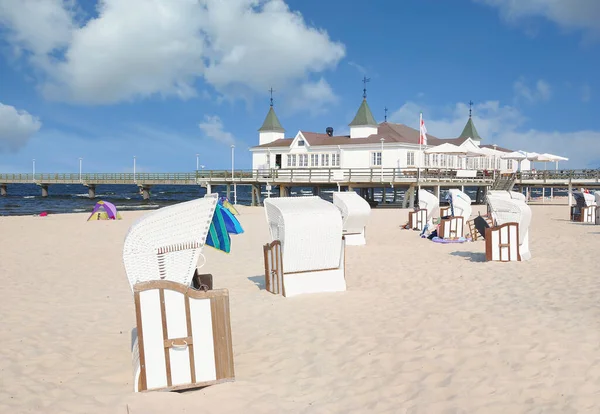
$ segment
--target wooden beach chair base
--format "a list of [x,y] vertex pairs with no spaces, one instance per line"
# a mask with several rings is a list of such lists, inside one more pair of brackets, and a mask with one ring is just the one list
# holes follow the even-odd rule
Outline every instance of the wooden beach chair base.
[[581,222],[588,224],[596,224],[597,206],[586,206],[588,207],[583,207],[581,213]]
[[519,228],[518,223],[506,223],[499,226],[487,228],[485,233],[486,255],[486,261],[499,261],[503,262],[516,261],[521,261],[519,246]]
[[442,219],[439,226],[438,237],[445,239],[450,239],[454,240],[459,238],[464,237],[464,218],[461,216],[457,216],[455,217],[451,217],[446,219]]
[[427,209],[419,209],[414,211],[409,212],[409,228],[415,230],[422,231],[424,227],[427,222]]
[[229,308],[229,295],[226,289],[200,291],[176,282],[163,280],[138,283],[133,286],[137,325],[132,347],[134,371],[134,388],[136,392],[156,390],[179,390],[202,387],[235,380]]
[[265,286],[266,290],[274,294],[280,294],[287,297],[310,293],[337,292],[346,291],[345,270],[345,254],[346,236],[343,237],[340,264],[339,268],[299,272],[285,272],[280,241],[276,240],[269,244],[264,245],[265,275]]

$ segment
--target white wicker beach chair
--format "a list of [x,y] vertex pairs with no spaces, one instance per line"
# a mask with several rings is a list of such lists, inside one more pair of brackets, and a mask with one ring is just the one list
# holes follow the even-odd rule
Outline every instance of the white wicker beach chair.
[[573,191],[572,194],[575,200],[576,205],[571,207],[571,220],[591,224],[596,224],[597,208],[596,196],[594,194],[586,193],[582,189],[579,191]]
[[470,197],[465,193],[457,189],[450,189],[446,198],[450,203],[450,211],[451,217],[441,220],[439,225],[438,236],[445,239],[455,239],[464,237],[464,226],[471,216],[472,210]]
[[513,261],[528,260],[532,257],[529,247],[529,227],[531,222],[532,214],[531,209],[521,197],[515,196],[514,192],[504,192],[499,192],[489,193],[486,198],[489,210],[494,221],[494,227],[486,230],[486,256],[488,260],[503,261]]
[[368,202],[354,191],[346,192],[333,192],[333,204],[340,210],[342,218],[343,232],[345,239],[347,245],[366,245],[365,231],[368,220],[371,213],[371,208]]
[[343,235],[342,217],[337,207],[318,197],[293,197],[291,198],[272,198],[264,201],[266,217],[272,240],[270,245],[265,246],[265,274],[267,287],[271,292],[291,296],[306,293],[346,291],[344,259],[345,251],[345,242]]
[[218,198],[216,193],[203,198],[166,207],[145,215],[132,225],[126,237],[123,256],[126,272],[133,291],[136,313],[136,327],[132,336],[132,348],[135,391],[157,390],[174,390],[200,387],[234,379],[228,291],[224,289],[201,291],[190,287],[207,236]]

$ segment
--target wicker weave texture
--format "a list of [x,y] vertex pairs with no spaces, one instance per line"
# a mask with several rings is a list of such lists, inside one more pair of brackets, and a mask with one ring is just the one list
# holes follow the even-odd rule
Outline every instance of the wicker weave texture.
[[140,282],[156,280],[169,280],[189,286],[205,243],[218,198],[217,193],[210,196],[161,208],[145,215],[136,221],[130,228],[126,236],[123,251],[123,259],[126,272],[131,287]]
[[368,202],[354,191],[349,191],[345,192],[333,192],[333,204],[340,210],[342,218],[344,232],[349,233],[361,233],[365,228],[371,213],[371,208]]
[[338,208],[332,204],[318,197],[292,197],[288,198],[274,198],[266,199],[264,203],[266,216],[271,235],[272,241],[277,240],[281,242],[284,272],[298,272],[338,268],[340,263],[342,239],[342,219]]
[[458,189],[450,189],[449,192],[450,201],[454,211],[454,216],[460,216],[464,217],[465,221],[469,219],[472,213],[472,209],[471,204],[472,201],[468,195],[462,191]]
[[519,227],[519,244],[522,244],[528,238],[528,232],[532,217],[531,208],[523,201],[519,199],[515,199],[511,198],[512,195],[508,192],[502,192],[505,194],[500,194],[496,193],[487,195],[486,200],[496,225],[500,225],[511,222],[518,223]]

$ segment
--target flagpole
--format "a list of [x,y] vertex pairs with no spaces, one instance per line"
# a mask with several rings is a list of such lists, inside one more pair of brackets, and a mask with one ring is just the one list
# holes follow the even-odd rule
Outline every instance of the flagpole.
[[418,174],[418,179],[417,181],[418,189],[420,189],[420,169],[421,167],[423,154],[422,153],[422,112],[420,112],[419,131],[419,153]]

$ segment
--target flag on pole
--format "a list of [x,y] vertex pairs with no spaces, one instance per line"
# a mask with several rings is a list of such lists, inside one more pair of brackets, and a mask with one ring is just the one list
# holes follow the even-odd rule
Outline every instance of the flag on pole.
[[425,126],[423,118],[421,112],[420,117],[420,133],[419,144],[422,145],[427,145],[427,130]]

